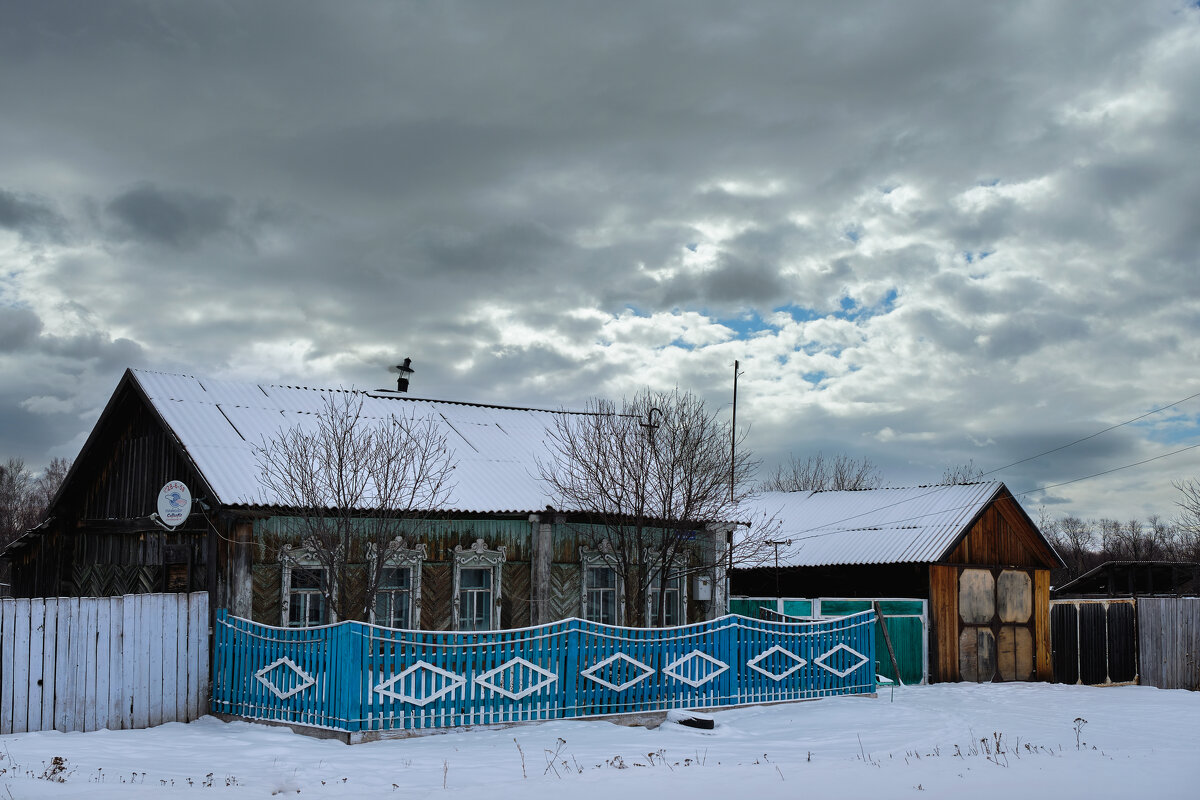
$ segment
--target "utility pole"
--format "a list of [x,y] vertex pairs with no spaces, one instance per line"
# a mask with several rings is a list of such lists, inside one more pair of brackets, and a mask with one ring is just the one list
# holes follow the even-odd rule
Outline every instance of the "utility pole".
[[731,459],[730,482],[730,497],[731,503],[736,502],[735,493],[736,449],[736,414],[737,390],[739,361],[735,359],[734,365],[733,396],[731,434]]

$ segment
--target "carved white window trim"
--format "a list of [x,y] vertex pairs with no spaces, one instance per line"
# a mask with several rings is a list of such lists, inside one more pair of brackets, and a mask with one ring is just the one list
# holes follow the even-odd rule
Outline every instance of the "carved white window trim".
[[323,564],[316,554],[311,543],[298,546],[283,546],[278,553],[281,564],[281,626],[289,627],[290,616],[292,573],[293,569],[319,570],[324,573],[329,587],[329,596],[322,595],[322,600],[327,611],[326,623],[338,622],[336,609],[329,597],[337,597],[338,589],[336,572]]
[[[410,572],[410,596],[408,618],[401,627],[407,629],[418,629],[421,617],[421,602],[423,562],[427,559],[426,544],[420,543],[413,548],[407,547],[407,543],[402,536],[396,536],[387,546],[383,567],[395,567],[408,568]],[[368,568],[374,575],[377,565],[377,554],[374,542],[369,542],[367,548]],[[369,615],[371,624],[376,622],[375,616],[376,602],[371,602]],[[387,590],[377,586],[376,593]]]
[[624,584],[617,560],[610,552],[580,548],[581,575],[580,590],[580,617],[586,621],[588,609],[588,569],[606,567],[613,571],[615,578],[615,611],[616,619],[614,624],[621,625],[625,618],[625,599]]
[[460,545],[456,545],[453,554],[453,576],[452,629],[457,630],[461,629],[461,570],[465,568],[469,569],[486,568],[491,570],[491,590],[492,594],[491,625],[494,630],[500,624],[500,613],[502,594],[502,567],[506,559],[506,549],[503,545],[489,551],[482,538],[476,540],[470,547],[465,549]]

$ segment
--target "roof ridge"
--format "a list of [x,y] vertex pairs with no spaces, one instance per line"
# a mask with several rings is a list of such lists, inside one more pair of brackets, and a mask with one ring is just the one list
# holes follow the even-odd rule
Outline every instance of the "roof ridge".
[[238,384],[248,387],[260,387],[319,392],[345,392],[359,394],[378,399],[432,403],[504,410],[524,411],[553,414],[590,415],[598,412],[563,408],[557,409],[462,400],[453,400],[413,396],[386,389],[369,389],[352,386],[328,387],[312,386],[282,382],[263,382],[239,379],[213,378],[190,373],[174,372],[141,368],[129,368],[135,373],[192,379],[202,384],[206,380],[217,380],[230,384]]

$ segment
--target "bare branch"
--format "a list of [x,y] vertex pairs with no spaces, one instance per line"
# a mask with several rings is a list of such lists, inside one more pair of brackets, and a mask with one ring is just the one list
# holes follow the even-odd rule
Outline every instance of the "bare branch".
[[779,466],[762,484],[762,491],[830,491],[872,489],[882,485],[882,478],[877,467],[867,458],[857,458],[844,454],[839,454],[831,458],[825,456],[821,451],[802,461],[793,456],[788,464]]
[[312,425],[296,425],[263,442],[258,452],[261,486],[266,504],[290,509],[294,514],[295,535],[333,579],[322,588],[327,601],[341,619],[367,619],[390,552],[417,536],[422,523],[448,502],[456,462],[445,435],[432,418],[400,413],[377,419],[364,417],[362,398],[351,392],[333,392],[326,396],[324,406]]
[[548,433],[549,461],[539,462],[539,470],[558,508],[587,511],[591,522],[575,526],[588,547],[604,554],[624,583],[627,624],[662,623],[668,580],[658,580],[660,619],[647,621],[648,593],[656,578],[681,579],[697,571],[713,571],[726,565],[727,553],[724,542],[715,547],[710,540],[720,534],[705,529],[710,522],[733,522],[755,464],[745,446],[736,448],[731,466],[729,426],[715,417],[697,396],[679,391],[655,392],[648,390],[622,402],[620,408],[605,400],[591,401],[585,414],[560,414]]

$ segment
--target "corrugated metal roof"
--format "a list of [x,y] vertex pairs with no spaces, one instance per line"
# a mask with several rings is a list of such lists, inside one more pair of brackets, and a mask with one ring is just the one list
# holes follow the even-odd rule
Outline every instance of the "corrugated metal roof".
[[[179,439],[223,505],[273,505],[278,499],[265,495],[259,481],[260,467],[255,451],[283,429],[315,427],[328,393],[348,390],[228,382],[132,369],[135,380]],[[471,405],[356,390],[365,417],[383,419],[396,413],[431,419],[453,447],[457,464],[448,509],[469,512],[537,512],[552,502],[538,474],[538,459],[547,459],[546,433],[554,424],[555,411]]]
[[772,540],[792,542],[779,547],[779,565],[800,567],[859,564],[926,563],[937,561],[1003,486],[999,481],[959,485],[820,492],[771,492],[760,495],[744,504],[756,519],[774,520],[778,527],[771,533]]

